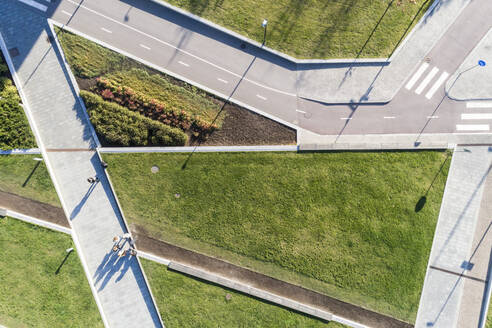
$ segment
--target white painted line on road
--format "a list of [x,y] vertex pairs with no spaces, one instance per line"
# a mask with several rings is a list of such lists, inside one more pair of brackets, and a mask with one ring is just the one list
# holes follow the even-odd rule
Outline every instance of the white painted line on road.
[[102,28],[100,29],[106,32],[111,34],[113,32],[111,30],[104,28]]
[[61,11],[61,12],[66,15],[71,16],[72,16],[72,13],[68,12],[64,10]]
[[75,7],[84,9],[95,14],[104,18],[114,23],[125,27],[140,34],[152,39],[158,42],[185,54],[191,57],[201,61],[218,69],[228,73],[243,80],[258,86],[267,90],[293,97],[297,97],[297,93],[291,93],[287,92],[267,86],[255,81],[249,79],[240,74],[235,73],[206,60],[198,56],[177,47],[171,44],[139,30],[126,24],[120,22],[114,19],[104,15],[98,12],[72,0],[66,0],[67,2],[72,3]]
[[487,124],[470,125],[466,125],[458,124],[456,127],[457,131],[489,131],[489,125]]
[[411,78],[408,82],[405,87],[408,91],[409,90],[414,86],[417,81],[428,67],[429,65],[428,63],[424,62],[419,68],[416,72]]
[[430,89],[425,96],[427,99],[431,99],[432,97],[438,89],[446,80],[449,76],[449,73],[445,72],[443,72],[436,82],[433,85]]
[[151,48],[145,45],[141,44],[139,44],[140,46],[141,47],[147,50],[151,50]]
[[430,82],[434,76],[438,73],[439,69],[437,67],[433,67],[433,68],[429,74],[428,74],[417,88],[415,91],[416,94],[421,94],[422,92],[425,88]]
[[492,101],[472,101],[466,103],[466,108],[492,108]]
[[267,100],[267,98],[258,94],[256,96],[261,99],[263,100]]
[[342,120],[350,120],[353,118],[339,118]]
[[427,116],[427,119],[437,119],[440,117],[438,116]]
[[382,118],[387,119],[394,119],[397,117],[393,116],[385,116]]
[[306,112],[301,110],[297,110],[295,111],[303,114],[306,114]]
[[25,4],[40,10],[46,13],[47,7],[46,5],[43,5],[35,1],[31,0],[17,0]]
[[469,113],[465,114],[461,114],[461,119],[464,120],[480,120],[487,119],[485,120],[492,119],[492,113]]
[[180,61],[178,61],[178,63],[186,67],[190,67],[190,65],[184,62]]
[[228,81],[220,78],[218,78],[218,81],[222,82],[226,84],[228,83]]

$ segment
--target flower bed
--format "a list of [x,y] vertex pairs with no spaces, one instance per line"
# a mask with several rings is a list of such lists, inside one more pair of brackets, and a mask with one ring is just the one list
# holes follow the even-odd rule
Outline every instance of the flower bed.
[[218,128],[216,124],[207,122],[198,116],[193,116],[184,111],[178,111],[168,108],[163,104],[155,99],[148,97],[143,94],[139,93],[128,87],[122,86],[111,80],[98,77],[96,86],[93,91],[100,95],[104,100],[114,102],[133,111],[138,112],[147,117],[169,126],[178,128],[184,131],[190,131],[194,137],[201,139],[205,139],[214,131]]

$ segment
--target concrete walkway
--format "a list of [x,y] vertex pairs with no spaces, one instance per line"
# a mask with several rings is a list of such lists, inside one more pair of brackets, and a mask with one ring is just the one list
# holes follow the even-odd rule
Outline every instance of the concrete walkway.
[[[69,219],[73,232],[73,238],[106,327],[163,327],[162,323],[139,262],[135,257],[118,258],[111,250],[113,236],[123,235],[127,230],[97,155],[93,149],[98,143],[94,140],[91,128],[64,67],[59,51],[50,41],[49,28],[45,17],[40,16],[35,10],[30,10],[16,1],[0,1],[0,32],[5,42],[2,46],[5,55],[6,47],[11,58],[10,66],[16,83],[21,93],[28,117],[56,188],[66,215]],[[90,185],[86,178],[97,175],[102,179],[98,184]]]
[[492,167],[492,153],[489,147],[458,147],[454,153],[441,207],[439,218],[436,230],[416,321],[416,327],[441,327],[446,328],[465,327],[470,328],[479,327],[482,305],[488,301],[484,299],[484,291],[487,285],[487,277],[492,239],[489,233],[490,219],[490,208],[483,202],[492,198],[492,179],[488,178]]

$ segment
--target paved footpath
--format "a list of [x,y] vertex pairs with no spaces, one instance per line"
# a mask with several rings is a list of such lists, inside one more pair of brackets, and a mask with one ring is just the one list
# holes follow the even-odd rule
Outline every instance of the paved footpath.
[[488,146],[480,147],[458,147],[454,153],[444,194],[429,261],[416,322],[416,327],[441,327],[445,328],[466,327],[472,328],[479,327],[479,323],[485,313],[487,300],[484,292],[487,287],[490,253],[492,242],[492,232],[489,232],[491,209],[487,202],[492,198],[492,180],[489,174],[492,167],[492,151]]
[[[24,103],[28,105],[28,114],[42,152],[58,192],[65,212],[70,221],[76,246],[104,322],[106,327],[162,327],[163,325],[138,260],[133,257],[120,258],[111,251],[113,236],[125,234],[127,230],[97,155],[94,150],[96,143],[92,136],[90,127],[65,69],[58,49],[48,40],[49,30],[46,18],[14,1],[4,0],[0,2],[0,30],[11,56],[16,74],[16,83],[22,87]],[[101,182],[91,185],[87,182],[87,178],[96,174],[101,178]]]

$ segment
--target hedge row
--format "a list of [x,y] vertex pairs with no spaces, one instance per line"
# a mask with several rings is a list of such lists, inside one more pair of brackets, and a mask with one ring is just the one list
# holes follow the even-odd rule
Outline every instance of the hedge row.
[[94,90],[105,100],[114,102],[133,111],[135,111],[147,117],[173,127],[178,128],[184,131],[191,131],[195,137],[199,137],[203,139],[207,138],[211,133],[217,129],[216,124],[211,124],[203,120],[198,116],[192,116],[184,111],[178,111],[168,108],[158,100],[150,98],[143,94],[135,91],[128,87],[118,85],[116,82],[108,79],[98,78],[96,86]]
[[85,91],[81,91],[81,95],[85,102],[91,121],[95,128],[96,132],[108,142],[114,145],[129,146],[182,146],[186,144],[188,137],[185,133],[178,129],[170,127],[131,111],[115,103],[105,101],[98,95]]

